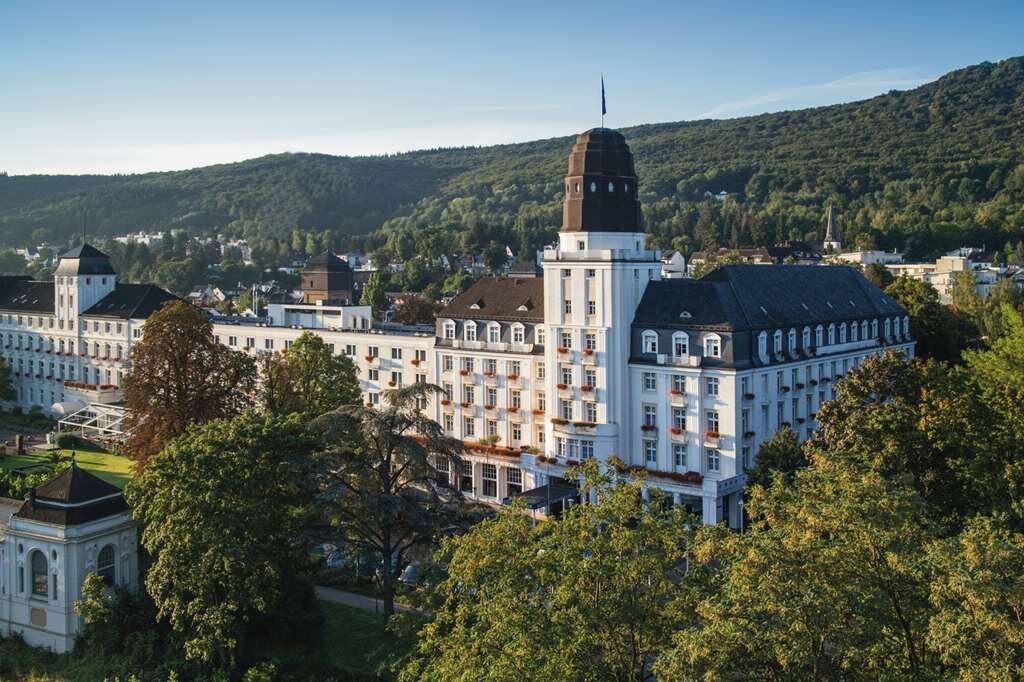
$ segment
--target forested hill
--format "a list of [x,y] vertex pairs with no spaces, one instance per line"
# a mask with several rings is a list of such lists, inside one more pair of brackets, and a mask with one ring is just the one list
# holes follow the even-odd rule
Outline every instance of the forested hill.
[[[844,239],[925,253],[964,242],[997,245],[1021,239],[1024,224],[1024,57],[960,69],[914,90],[889,93],[861,102],[735,119],[645,125],[623,130],[636,156],[648,229],[659,246],[682,248],[768,243],[787,238],[820,238],[824,206],[834,202]],[[87,210],[90,233],[110,234],[152,228],[184,227],[194,232],[215,230],[251,237],[291,238],[293,230],[324,232],[339,246],[359,246],[395,257],[487,247],[492,241],[527,250],[547,241],[559,224],[562,180],[572,136],[548,140],[482,148],[443,149],[379,157],[340,157],[318,154],[284,154],[185,171],[124,176],[0,176],[0,242],[21,245],[47,233],[60,239],[78,231]],[[725,203],[704,200],[706,192],[733,194]],[[344,236],[369,233],[383,225],[386,231],[353,240]]]

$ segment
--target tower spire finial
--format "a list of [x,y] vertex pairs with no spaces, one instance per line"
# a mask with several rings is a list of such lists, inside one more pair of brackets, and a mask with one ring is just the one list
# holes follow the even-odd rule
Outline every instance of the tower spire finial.
[[606,106],[605,87],[603,76],[603,72],[601,75],[601,128],[604,128],[604,118],[607,112]]

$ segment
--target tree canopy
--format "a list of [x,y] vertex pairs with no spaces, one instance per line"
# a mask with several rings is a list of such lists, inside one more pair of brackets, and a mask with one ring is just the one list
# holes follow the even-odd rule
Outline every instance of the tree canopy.
[[267,363],[262,382],[266,406],[271,412],[282,415],[297,413],[309,419],[346,405],[356,405],[362,400],[355,365],[347,356],[334,353],[320,335],[307,331],[299,335],[288,348],[273,356]]

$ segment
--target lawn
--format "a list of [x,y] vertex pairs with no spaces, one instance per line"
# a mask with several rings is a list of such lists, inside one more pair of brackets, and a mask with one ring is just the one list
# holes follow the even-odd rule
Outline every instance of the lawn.
[[[120,488],[124,487],[131,475],[132,461],[125,457],[103,452],[85,450],[76,450],[76,461],[79,467],[90,472]],[[52,452],[31,451],[25,455],[11,455],[0,458],[0,468],[10,469],[37,464],[50,464]],[[70,456],[71,450],[58,450],[61,456]]]
[[[357,679],[375,679],[377,668],[385,651],[390,655],[401,655],[409,651],[414,645],[413,637],[400,637],[386,630],[387,617],[345,605],[320,601],[324,618],[321,649],[320,653],[327,662]],[[377,679],[391,679],[391,676],[382,676]]]

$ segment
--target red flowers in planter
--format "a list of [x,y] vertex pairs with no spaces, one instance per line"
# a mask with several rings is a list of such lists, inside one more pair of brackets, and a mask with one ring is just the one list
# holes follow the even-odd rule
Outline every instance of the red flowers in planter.
[[642,431],[648,432],[657,430],[657,426],[654,424],[643,424],[641,427]]
[[538,409],[534,409],[531,411],[533,415],[537,416],[541,416],[544,415],[544,410]]
[[552,418],[551,421],[553,424],[560,425],[566,425],[569,423],[568,420],[560,418]]
[[484,374],[484,376],[490,378],[495,376],[495,373],[490,371],[486,371],[482,374]]
[[682,396],[683,394],[682,390],[676,389],[670,389],[670,394],[673,396]]
[[669,430],[672,435],[681,435],[682,433],[682,429],[677,427],[671,427]]
[[720,437],[720,433],[717,431],[709,430],[705,432],[705,437],[711,439],[716,439]]
[[460,406],[464,408],[468,408],[472,405],[468,402],[462,402]]
[[469,370],[467,369],[461,369],[458,373],[462,376],[468,376],[469,374]]
[[567,384],[561,383],[560,383],[555,386],[559,390],[565,390],[568,388]]
[[591,392],[594,390],[594,386],[590,385],[582,385],[580,389],[583,392]]
[[591,356],[594,354],[594,350],[589,348],[585,348],[582,352],[584,356]]
[[566,347],[558,347],[556,351],[560,354],[567,354],[570,350]]
[[452,400],[448,399],[442,399],[440,402],[441,405],[446,406],[451,405]]
[[518,407],[512,406],[507,408],[508,413],[518,413],[519,409]]
[[420,359],[413,359],[409,362],[414,366],[418,366],[422,363]]
[[372,362],[374,361],[376,356],[370,355],[368,355],[363,358],[367,362]]
[[507,377],[509,381],[515,381],[519,379],[520,378],[518,374],[511,374]]

